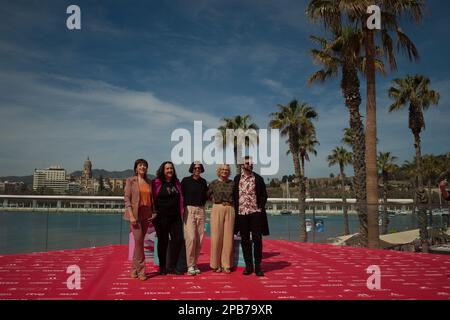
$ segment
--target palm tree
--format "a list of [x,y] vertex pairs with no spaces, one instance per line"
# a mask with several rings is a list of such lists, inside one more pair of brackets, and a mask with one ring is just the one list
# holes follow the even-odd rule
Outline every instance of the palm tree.
[[[218,128],[220,134],[223,140],[219,139],[218,140],[221,144],[221,146],[225,149],[227,145],[232,144],[233,148],[235,164],[236,164],[236,171],[238,175],[241,173],[241,167],[238,160],[238,151],[240,152],[240,156],[243,157],[242,150],[240,150],[241,146],[245,143],[245,147],[249,147],[253,140],[258,144],[258,140],[256,132],[260,128],[254,123],[250,123],[251,115],[238,115],[232,118],[224,118],[223,120],[224,124]],[[242,130],[244,136],[238,135],[234,135],[232,138],[227,135],[227,129],[236,130]],[[246,133],[248,137],[245,137]],[[245,138],[245,141],[241,140]]]
[[363,39],[365,55],[364,72],[366,79],[366,137],[365,141],[366,171],[367,175],[366,180],[368,209],[368,227],[369,231],[368,240],[369,248],[379,248],[378,205],[378,191],[376,137],[376,63],[377,47],[375,43],[376,38],[381,40],[380,47],[392,70],[396,70],[396,61],[393,42],[390,32],[392,31],[396,34],[397,44],[397,50],[402,50],[407,53],[410,60],[418,59],[418,52],[412,41],[403,32],[398,22],[399,16],[409,16],[414,18],[417,22],[421,20],[424,9],[424,0],[380,0],[375,3],[381,8],[382,28],[378,32],[381,37],[375,37],[375,31],[368,28],[367,23],[369,16],[366,9],[373,4],[373,0],[311,0],[307,9],[307,15],[314,20],[320,20],[326,28],[334,32],[345,21],[350,21],[359,27],[363,34]]
[[350,128],[344,128],[343,131],[343,137],[341,141],[343,143],[346,145],[351,147],[352,145],[352,140],[353,142],[352,136],[352,132]]
[[345,166],[351,164],[353,160],[353,156],[351,152],[347,151],[344,147],[336,147],[328,157],[327,160],[330,167],[337,164],[339,165],[341,182],[341,187],[343,207],[344,223],[344,235],[348,235],[350,234],[348,218],[348,211],[345,193],[345,171],[344,173]]
[[378,156],[378,167],[379,173],[382,179],[383,191],[383,207],[382,230],[382,234],[388,234],[388,229],[389,219],[387,209],[388,192],[388,188],[389,174],[392,174],[396,170],[396,166],[393,162],[398,158],[391,155],[390,151],[385,153],[380,152]]
[[[319,141],[317,140],[314,126],[307,126],[300,130],[300,139],[299,143],[300,147],[301,174],[300,183],[300,194],[301,200],[300,207],[300,211],[305,218],[305,229],[306,227],[306,213],[305,209],[306,205],[306,190],[307,178],[305,172],[305,161],[310,161],[309,155],[312,154],[317,155],[317,150],[316,152],[315,146],[319,144]],[[307,240],[307,233],[304,241],[305,243]],[[313,220],[313,224],[315,223]]]
[[408,178],[409,178],[413,192],[412,191],[413,205],[411,216],[411,228],[415,228],[415,216],[417,209],[417,196],[416,192],[417,188],[417,169],[416,162],[414,161],[410,161],[406,160],[401,167],[401,169]]
[[428,192],[428,196],[429,218],[429,222],[431,226],[433,225],[432,204],[432,188],[433,182],[438,178],[441,171],[441,163],[437,157],[433,155],[424,155],[422,159],[422,169],[424,180],[425,178],[427,182]]
[[428,252],[428,235],[426,221],[426,216],[424,204],[428,203],[426,194],[423,188],[422,162],[421,153],[421,141],[420,136],[422,129],[425,129],[425,122],[423,112],[427,110],[432,105],[437,105],[440,98],[439,92],[430,89],[430,80],[422,75],[418,75],[412,76],[408,75],[405,79],[393,79],[394,86],[389,89],[389,97],[395,101],[389,108],[389,112],[397,111],[403,109],[409,102],[409,127],[413,134],[415,143],[417,179],[417,192],[419,207],[419,215],[420,233],[423,252]]
[[289,147],[288,153],[292,154],[296,180],[299,184],[298,200],[299,204],[300,232],[299,231],[300,241],[307,242],[306,221],[305,206],[306,196],[304,176],[304,161],[306,158],[307,152],[311,152],[315,140],[315,129],[312,120],[317,119],[318,115],[314,109],[306,103],[301,103],[294,99],[286,105],[277,104],[279,111],[270,114],[271,119],[268,125],[274,129],[279,129],[282,136],[287,137],[287,143]]
[[[317,37],[311,37],[312,40],[319,44],[320,48],[311,50],[311,53],[316,63],[321,64],[324,68],[314,73],[309,79],[307,83],[318,82],[323,82],[330,78],[338,75],[340,68],[342,76],[341,83],[341,88],[349,114],[350,131],[347,131],[347,136],[346,141],[351,145],[353,154],[353,166],[354,170],[353,187],[357,203],[357,209],[360,225],[360,246],[368,247],[368,232],[366,208],[363,206],[366,202],[366,179],[365,156],[365,139],[364,128],[359,108],[361,103],[360,86],[358,75],[358,69],[362,69],[364,62],[359,53],[361,46],[361,34],[349,27],[334,30],[334,39],[329,42],[326,39]],[[382,64],[379,69],[382,70]]]

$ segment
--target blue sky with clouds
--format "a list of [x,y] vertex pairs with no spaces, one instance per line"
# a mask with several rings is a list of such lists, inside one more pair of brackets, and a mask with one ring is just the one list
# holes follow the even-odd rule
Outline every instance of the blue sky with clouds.
[[[307,169],[308,177],[321,177],[338,172],[338,168],[328,168],[326,157],[332,149],[340,144],[343,128],[347,127],[348,117],[337,79],[325,85],[306,86],[306,78],[317,69],[307,52],[312,46],[308,36],[325,34],[320,27],[309,22],[304,13],[307,1],[180,0],[176,1],[0,1],[0,175],[30,175],[34,169],[59,164],[69,171],[80,170],[83,161],[89,154],[96,169],[121,170],[130,168],[136,158],[143,157],[149,160],[152,173],[159,163],[169,158],[174,143],[170,141],[171,132],[177,128],[193,129],[193,120],[202,120],[205,128],[218,127],[221,119],[239,114],[250,114],[254,122],[262,128],[267,128],[268,116],[278,103],[287,103],[294,97],[315,107],[320,115],[317,125],[319,143],[317,157],[312,157]],[[423,135],[423,153],[449,153],[450,119],[450,44],[448,40],[450,2],[429,0],[424,21],[419,25],[403,22],[403,28],[414,40],[422,56],[418,64],[399,57],[398,71],[378,80],[378,122],[379,150],[392,152],[401,162],[414,156],[413,139],[407,125],[407,111],[394,114],[386,113],[389,102],[386,92],[392,79],[411,73],[421,73],[431,78],[432,87],[441,92],[440,106],[431,108],[425,115],[427,128]],[[69,31],[66,27],[66,9],[72,3],[81,7],[82,31]],[[293,173],[291,156],[285,156],[286,146],[282,140],[279,176]],[[186,175],[186,166],[179,166],[179,175]],[[206,177],[214,178],[212,167]]]

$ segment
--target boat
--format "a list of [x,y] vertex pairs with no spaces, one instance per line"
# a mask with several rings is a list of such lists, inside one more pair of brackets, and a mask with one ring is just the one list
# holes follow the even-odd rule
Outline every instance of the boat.
[[291,215],[292,213],[292,211],[285,209],[284,209],[280,211],[280,214],[283,215]]
[[313,227],[312,220],[310,219],[306,219],[306,230],[307,232],[311,232],[312,230],[312,225]]

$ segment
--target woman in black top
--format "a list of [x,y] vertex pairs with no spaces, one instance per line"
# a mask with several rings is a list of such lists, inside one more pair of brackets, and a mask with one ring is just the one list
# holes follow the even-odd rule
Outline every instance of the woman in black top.
[[185,208],[184,213],[184,232],[186,252],[187,271],[188,275],[196,275],[201,272],[197,266],[198,259],[201,251],[201,248],[204,235],[205,215],[205,208],[204,208],[207,198],[207,181],[200,176],[204,171],[204,167],[199,161],[195,161],[190,166],[189,171],[192,175],[183,179],[181,183],[183,194]]
[[[168,273],[183,274],[182,270],[177,270],[176,267],[183,241],[183,235],[182,220],[184,209],[181,185],[176,175],[175,169],[172,162],[168,161],[162,163],[157,172],[157,177],[153,182],[153,186],[156,210],[158,215],[154,223],[158,239],[158,256],[160,268],[159,272],[164,275]],[[169,240],[170,233],[171,244],[168,271],[166,269],[166,259]]]

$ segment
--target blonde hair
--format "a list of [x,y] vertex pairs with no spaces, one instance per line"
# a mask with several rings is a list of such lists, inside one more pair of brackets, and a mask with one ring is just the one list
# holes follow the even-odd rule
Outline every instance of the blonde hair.
[[221,170],[225,168],[229,170],[229,173],[228,178],[231,174],[231,168],[229,164],[219,164],[218,166],[217,164],[216,173],[217,177],[220,177],[220,174]]

